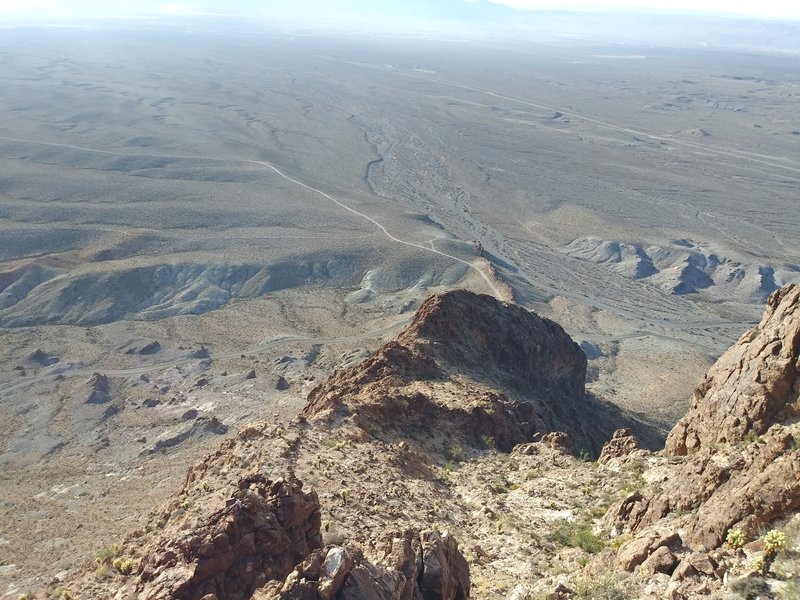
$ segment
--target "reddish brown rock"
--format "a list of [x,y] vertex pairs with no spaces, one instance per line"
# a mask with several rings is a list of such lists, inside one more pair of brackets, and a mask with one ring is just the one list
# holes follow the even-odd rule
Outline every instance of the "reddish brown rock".
[[364,429],[395,427],[444,426],[480,441],[491,438],[500,450],[509,451],[517,444],[533,441],[535,435],[564,430],[578,450],[597,456],[602,444],[620,424],[619,412],[585,394],[586,358],[578,345],[556,324],[516,305],[499,301],[493,297],[460,290],[431,296],[422,304],[413,321],[396,339],[379,348],[373,356],[356,366],[338,371],[310,393],[302,416],[309,419],[333,418],[344,404]]
[[623,428],[615,431],[611,439],[603,447],[597,462],[604,464],[614,458],[622,458],[627,456],[640,447],[639,446],[635,436],[631,430],[627,428]]
[[681,538],[677,533],[661,532],[649,532],[647,535],[641,536],[631,540],[622,545],[617,553],[615,561],[616,566],[626,571],[633,571],[634,568],[642,564],[661,547],[676,549],[681,545]]
[[319,505],[315,492],[304,493],[299,483],[282,480],[272,482],[257,474],[240,481],[238,493],[222,507],[212,513],[182,537],[167,537],[155,543],[140,563],[138,573],[140,581],[137,591],[140,600],[196,600],[212,595],[229,600],[247,599],[270,579],[282,579],[313,550],[321,546]]
[[710,444],[740,442],[748,435],[764,434],[771,425],[800,415],[800,390],[798,384],[800,345],[800,286],[790,284],[770,296],[765,314],[757,327],[746,334],[713,365],[703,381],[695,390],[689,411],[672,430],[667,439],[666,450],[670,454],[683,455]]
[[382,556],[375,562],[368,561],[359,549],[334,547],[326,551],[318,550],[297,567],[283,582],[273,582],[252,596],[254,600],[329,600],[335,597],[339,600],[468,600],[470,591],[469,568],[454,539],[448,533],[407,531],[399,534],[389,535],[382,543]]
[[651,574],[658,573],[671,574],[677,565],[678,560],[671,550],[666,546],[660,546],[642,563],[641,568],[643,572]]
[[539,443],[548,447],[566,454],[571,454],[573,450],[573,446],[568,434],[558,431],[545,434],[541,439]]
[[719,579],[723,570],[707,552],[723,545],[728,529],[739,528],[752,536],[800,510],[800,454],[797,450],[800,431],[797,421],[800,403],[800,286],[787,286],[772,295],[764,317],[756,330],[745,336],[712,367],[704,383],[696,390],[690,411],[674,428],[667,441],[667,451],[677,456],[661,469],[662,477],[640,493],[634,493],[611,507],[605,518],[606,528],[630,531],[635,538],[621,547],[617,557],[618,563],[628,568],[642,556],[641,547],[650,548],[653,528],[680,528],[683,545],[695,552],[683,558],[673,574],[673,579]]

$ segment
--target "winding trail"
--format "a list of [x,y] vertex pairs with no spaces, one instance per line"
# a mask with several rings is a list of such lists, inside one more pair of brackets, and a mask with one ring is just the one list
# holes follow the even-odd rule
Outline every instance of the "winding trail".
[[398,238],[390,233],[385,226],[376,219],[347,205],[325,192],[301,181],[287,174],[275,165],[269,162],[250,159],[224,158],[215,157],[167,154],[156,154],[120,152],[59,143],[35,141],[4,136],[0,136],[0,140],[44,146],[78,150],[86,152],[106,155],[126,157],[155,158],[164,158],[178,160],[194,160],[232,164],[252,164],[266,167],[282,178],[296,185],[323,197],[341,208],[362,219],[366,220],[378,228],[387,238],[396,243],[441,256],[465,265],[479,274],[497,299],[503,299],[503,296],[488,274],[472,262],[451,255],[431,247]]

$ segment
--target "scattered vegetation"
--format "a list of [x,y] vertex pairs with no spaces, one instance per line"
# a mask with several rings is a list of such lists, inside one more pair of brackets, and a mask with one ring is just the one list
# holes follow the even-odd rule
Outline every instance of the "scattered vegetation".
[[632,597],[625,588],[621,580],[611,573],[607,573],[597,576],[582,578],[576,581],[573,587],[574,591],[573,600],[630,600]]
[[117,571],[123,575],[130,575],[133,571],[135,563],[134,559],[127,557],[117,557],[112,561],[112,565]]
[[760,442],[762,441],[762,436],[750,430],[743,438],[743,442],[746,444],[750,444]]
[[346,504],[348,496],[351,494],[351,489],[347,487],[344,487],[340,489],[339,488],[338,495],[341,499],[343,504]]
[[324,545],[340,545],[348,538],[337,524],[333,521],[329,520],[326,527],[323,532],[322,535]]
[[517,489],[517,484],[509,482],[507,478],[504,475],[500,474],[493,478],[490,485],[492,490],[496,493],[500,494],[507,493],[512,490]]
[[604,548],[604,543],[593,533],[591,523],[574,521],[563,519],[556,522],[553,530],[549,537],[550,541],[555,542],[564,546],[581,548],[585,552],[593,554],[600,552]]
[[95,570],[94,576],[96,580],[101,581],[109,578],[111,575],[109,566],[106,564],[102,564]]
[[773,598],[775,597],[771,592],[770,587],[764,579],[759,577],[748,577],[735,581],[731,586],[731,590],[746,600],[751,600]]
[[114,545],[103,549],[98,552],[96,556],[96,561],[98,565],[111,565],[113,559],[120,555],[120,548],[116,545]]
[[445,458],[449,461],[457,463],[464,461],[465,456],[464,448],[457,444],[450,444],[445,447],[444,454]]
[[740,529],[730,529],[727,533],[726,540],[727,544],[733,548],[736,549],[742,548],[747,542],[747,539],[744,532]]

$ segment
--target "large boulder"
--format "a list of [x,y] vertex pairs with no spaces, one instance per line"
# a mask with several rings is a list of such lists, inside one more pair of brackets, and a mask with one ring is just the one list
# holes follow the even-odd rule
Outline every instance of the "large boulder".
[[666,440],[666,450],[668,454],[683,455],[713,444],[740,442],[747,437],[764,434],[772,424],[784,422],[800,415],[800,388],[798,384],[800,345],[800,286],[790,284],[770,296],[764,316],[756,328],[742,336],[711,368],[703,381],[694,392],[688,413],[674,427]]
[[374,562],[367,560],[359,549],[354,547],[334,547],[316,551],[304,561],[282,582],[272,582],[253,596],[254,600],[372,600],[468,600],[470,592],[469,567],[454,538],[445,532],[431,531],[418,532],[412,530],[385,536],[377,550],[379,558]]
[[239,481],[239,492],[222,506],[180,537],[166,536],[154,545],[139,564],[137,593],[140,600],[197,600],[210,596],[227,600],[245,600],[269,581],[286,577],[299,562],[322,545],[320,530],[320,509],[316,494],[303,492],[300,482],[281,480],[273,482],[257,474]]

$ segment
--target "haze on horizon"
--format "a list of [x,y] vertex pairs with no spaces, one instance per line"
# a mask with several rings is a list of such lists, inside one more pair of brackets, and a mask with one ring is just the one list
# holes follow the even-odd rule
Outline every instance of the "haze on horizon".
[[696,16],[732,16],[791,21],[800,20],[800,4],[786,0],[767,0],[761,3],[749,0],[593,0],[417,0],[272,0],[266,3],[255,0],[138,0],[4,0],[0,5],[0,20],[53,21],[100,18],[218,16],[258,18],[276,18],[303,23],[335,18],[381,21],[401,17],[407,20],[434,21],[460,20],[491,15],[513,19],[516,13],[528,14],[533,11],[659,14]]

